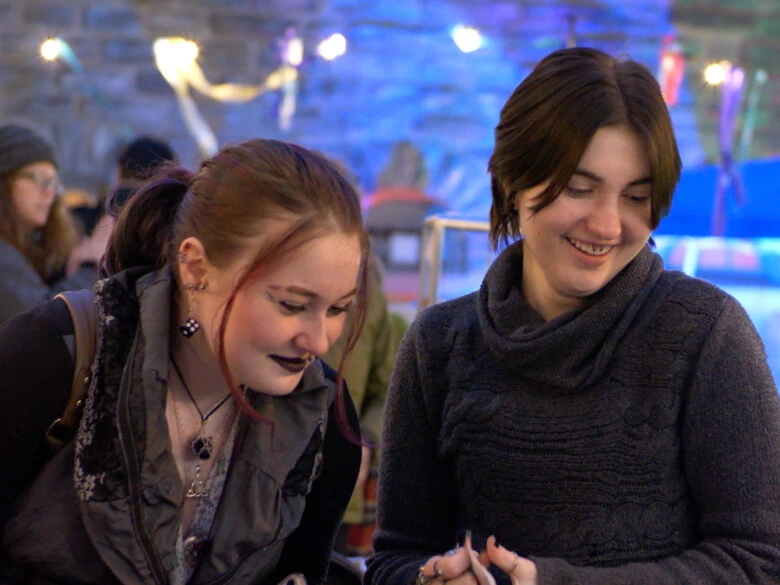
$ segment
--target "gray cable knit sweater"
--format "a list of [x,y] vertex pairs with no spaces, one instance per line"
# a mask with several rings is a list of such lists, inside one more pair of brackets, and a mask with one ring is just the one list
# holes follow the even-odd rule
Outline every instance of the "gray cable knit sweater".
[[647,247],[613,281],[581,307],[546,322],[526,304],[519,291],[522,271],[521,245],[516,243],[498,256],[477,293],[426,309],[410,328],[398,355],[387,405],[378,498],[378,528],[364,583],[375,585],[411,585],[422,562],[460,543],[465,529],[472,529],[477,549],[493,533],[502,545],[537,563],[539,585],[736,585],[780,583],[780,403],[759,337],[741,305],[711,284],[663,269],[661,259]]

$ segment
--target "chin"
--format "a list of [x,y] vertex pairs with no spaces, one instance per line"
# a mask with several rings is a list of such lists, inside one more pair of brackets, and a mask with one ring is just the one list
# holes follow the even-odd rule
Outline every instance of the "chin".
[[605,287],[608,281],[604,281],[599,283],[590,285],[584,285],[581,283],[578,285],[568,287],[569,292],[566,296],[574,298],[584,299],[598,293],[600,291]]
[[291,394],[297,387],[300,381],[302,376],[297,376],[296,380],[291,381],[287,378],[283,380],[267,381],[254,385],[249,385],[249,389],[257,393],[272,396],[283,396]]

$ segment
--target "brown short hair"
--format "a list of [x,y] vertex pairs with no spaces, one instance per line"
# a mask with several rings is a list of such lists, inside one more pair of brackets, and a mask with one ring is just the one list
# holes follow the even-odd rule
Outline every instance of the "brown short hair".
[[612,125],[627,125],[640,137],[648,153],[652,183],[651,220],[654,229],[669,210],[682,167],[670,117],[658,84],[653,75],[645,66],[627,58],[615,58],[592,48],[568,48],[553,52],[542,60],[514,91],[505,104],[495,131],[495,148],[487,166],[491,176],[492,199],[490,239],[494,248],[520,236],[518,217],[513,208],[513,199],[517,193],[550,181],[548,188],[538,196],[532,212],[537,212],[553,202],[569,181],[590,141],[599,128]]

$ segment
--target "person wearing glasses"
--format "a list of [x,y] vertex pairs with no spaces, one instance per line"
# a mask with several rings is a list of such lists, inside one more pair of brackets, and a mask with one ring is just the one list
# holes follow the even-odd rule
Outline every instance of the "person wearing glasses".
[[80,266],[86,262],[98,260],[102,252],[89,245],[89,240],[80,240],[75,222],[61,197],[62,187],[52,146],[40,135],[26,126],[15,124],[0,125],[0,275],[0,324],[21,313],[26,311],[51,298],[59,291],[83,288],[91,283],[79,273]]

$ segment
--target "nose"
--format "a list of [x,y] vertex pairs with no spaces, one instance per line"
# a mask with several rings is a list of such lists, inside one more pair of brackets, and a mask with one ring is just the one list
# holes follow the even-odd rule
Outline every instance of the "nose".
[[588,228],[601,242],[613,242],[619,239],[622,230],[621,223],[621,217],[618,198],[609,198],[597,203],[595,207],[588,216]]
[[331,341],[329,337],[327,324],[325,316],[315,315],[305,323],[303,329],[296,339],[296,343],[299,348],[318,357],[325,354],[330,347]]

